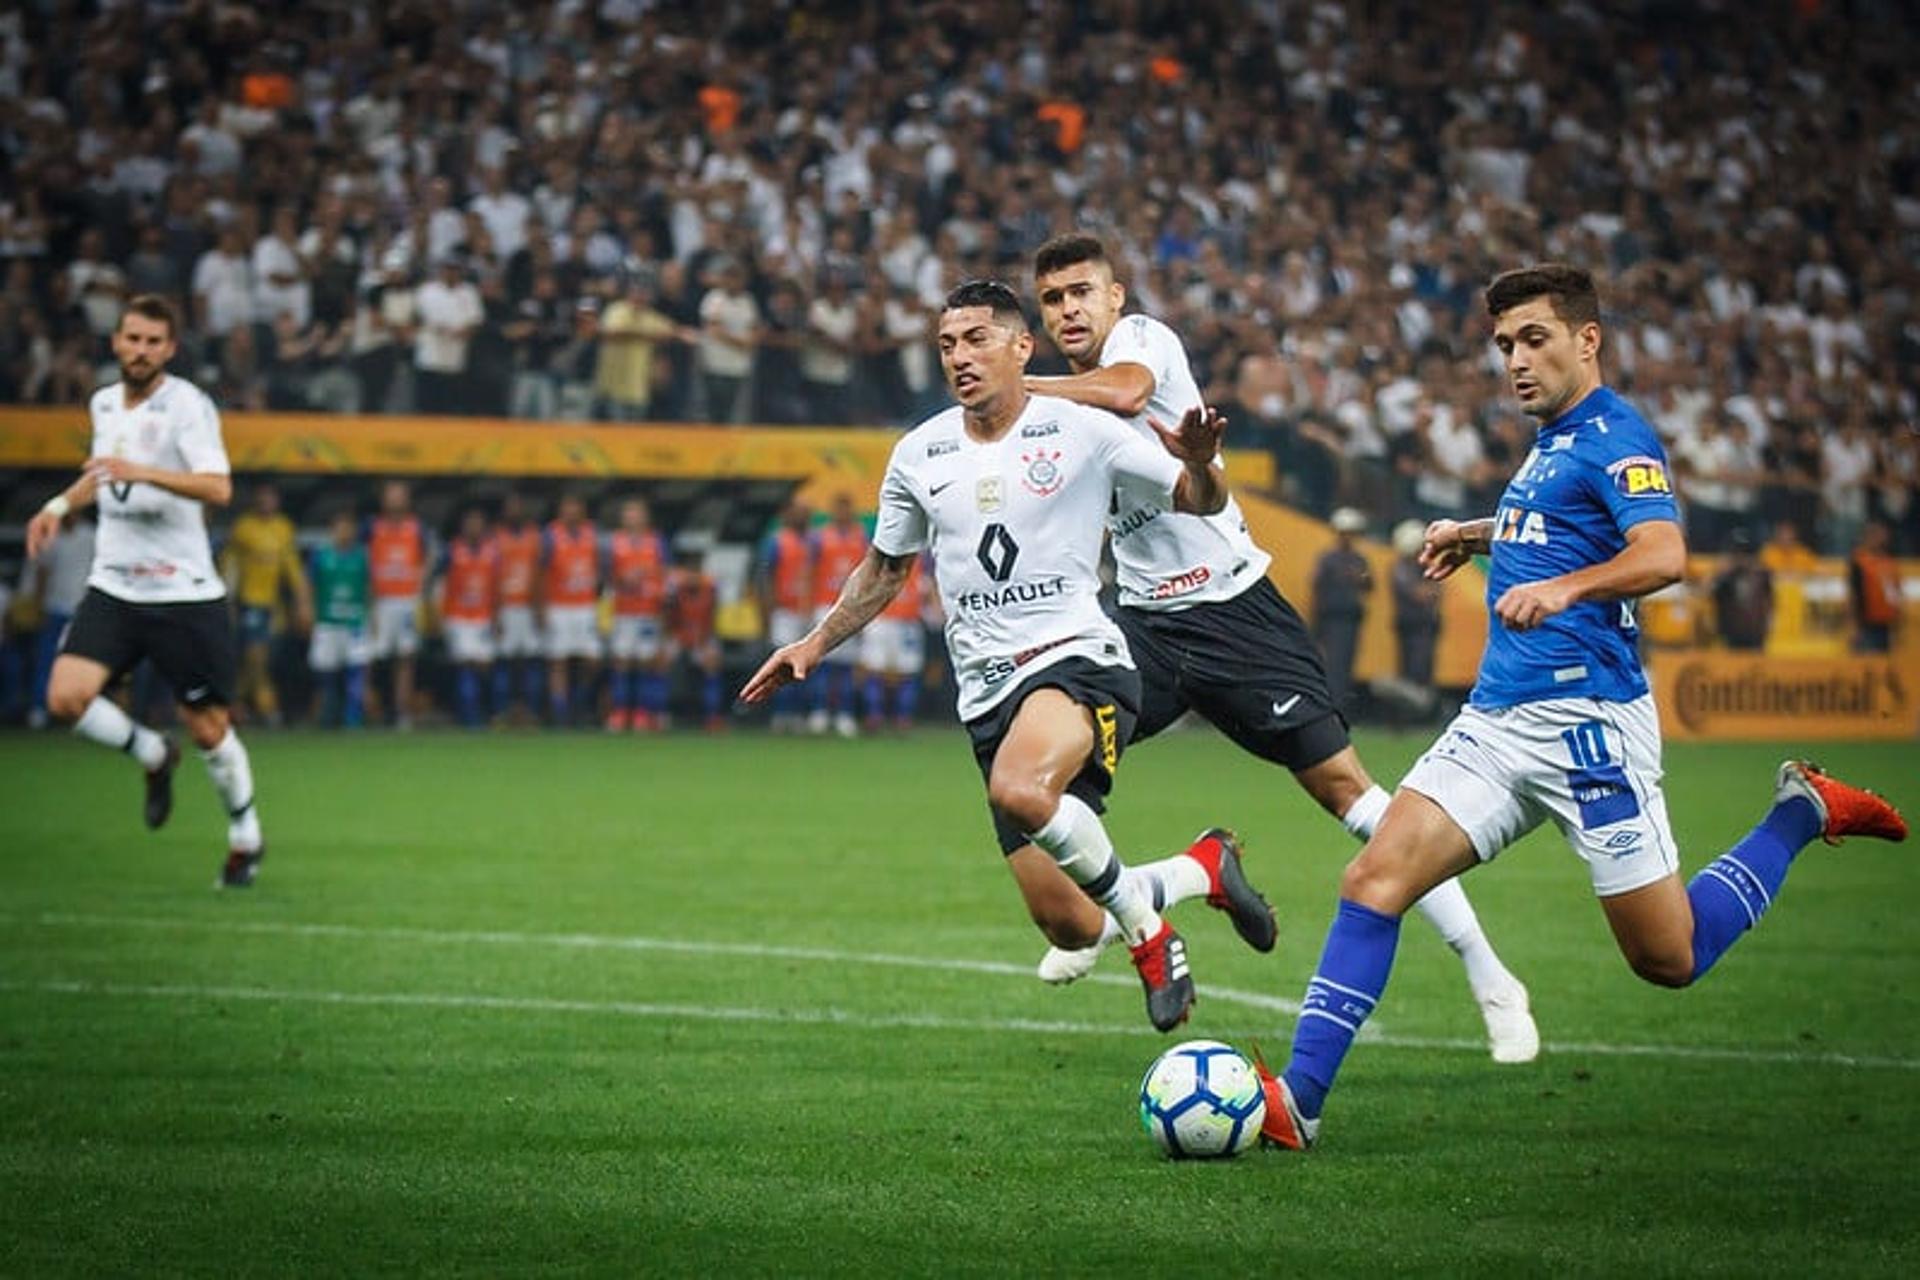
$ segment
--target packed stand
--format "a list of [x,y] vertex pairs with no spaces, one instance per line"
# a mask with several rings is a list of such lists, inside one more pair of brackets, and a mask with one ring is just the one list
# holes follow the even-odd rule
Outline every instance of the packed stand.
[[992,2],[835,7],[613,3],[454,3],[17,7],[0,21],[0,401],[76,404],[98,379],[117,299],[134,290],[187,299],[194,321],[182,365],[229,407],[614,419],[904,424],[942,399],[927,323],[943,291],[959,275],[1025,276],[1025,257],[1048,233],[1083,224],[1115,244],[1136,299],[1184,335],[1210,400],[1230,407],[1237,444],[1273,450],[1293,501],[1320,514],[1351,504],[1380,535],[1402,517],[1484,511],[1530,442],[1487,345],[1477,286],[1495,270],[1548,255],[1593,266],[1606,282],[1609,378],[1646,408],[1670,440],[1696,548],[1714,552],[1792,521],[1821,552],[1845,554],[1880,520],[1895,551],[1920,553],[1920,107],[1914,27],[1893,3],[1523,5],[1084,3],[1065,11]]

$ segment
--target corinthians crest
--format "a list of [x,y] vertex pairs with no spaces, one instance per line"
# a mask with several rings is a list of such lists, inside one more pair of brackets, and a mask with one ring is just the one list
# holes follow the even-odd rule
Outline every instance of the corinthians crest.
[[1064,482],[1064,475],[1058,461],[1062,457],[1060,450],[1041,447],[1021,454],[1021,459],[1025,467],[1022,482],[1027,491],[1044,498],[1057,491]]

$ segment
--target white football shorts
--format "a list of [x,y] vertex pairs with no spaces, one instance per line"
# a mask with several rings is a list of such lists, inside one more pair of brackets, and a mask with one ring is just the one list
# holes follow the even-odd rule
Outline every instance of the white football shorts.
[[335,672],[350,666],[365,666],[371,659],[371,647],[364,628],[317,621],[312,630],[308,655],[309,666],[314,672],[325,674]]
[[570,658],[597,659],[601,657],[601,639],[598,631],[597,606],[589,605],[551,606],[546,610],[545,655],[550,661]]
[[543,648],[532,608],[526,605],[501,606],[498,612],[498,632],[497,653],[501,658],[514,659],[542,656]]
[[919,677],[924,668],[924,630],[918,619],[882,618],[874,619],[860,634],[859,665],[864,669],[884,675]]
[[1661,741],[1657,711],[1650,694],[1626,703],[1589,698],[1552,699],[1496,709],[1464,708],[1400,783],[1438,803],[1467,834],[1479,859],[1488,861],[1548,818],[1552,819],[1576,854],[1588,863],[1595,894],[1607,898],[1641,888],[1676,872],[1680,864],[1662,793]]
[[611,657],[617,661],[653,662],[663,653],[663,635],[660,620],[657,616],[639,615],[614,615],[609,645]]
[[492,662],[494,657],[493,629],[491,623],[465,620],[447,620],[443,625],[449,659],[457,664],[487,664]]
[[777,648],[798,641],[808,630],[810,624],[808,616],[797,610],[775,609],[770,612],[768,623],[768,638],[772,645]]
[[418,596],[376,598],[373,603],[371,645],[372,660],[379,661],[395,657],[411,657],[419,651],[418,613],[419,601]]

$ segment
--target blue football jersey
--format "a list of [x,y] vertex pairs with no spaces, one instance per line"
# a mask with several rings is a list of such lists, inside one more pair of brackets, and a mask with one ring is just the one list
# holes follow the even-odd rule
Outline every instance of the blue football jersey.
[[[1603,386],[1539,429],[1536,443],[1504,491],[1495,517],[1487,598],[1489,609],[1512,586],[1551,578],[1609,561],[1626,548],[1626,531],[1645,520],[1679,520],[1664,451],[1653,428],[1629,403]],[[1494,616],[1471,702],[1486,709],[1554,698],[1589,697],[1626,702],[1647,693],[1648,686],[1635,644],[1637,628],[1631,601],[1585,601],[1526,631],[1510,630]]]

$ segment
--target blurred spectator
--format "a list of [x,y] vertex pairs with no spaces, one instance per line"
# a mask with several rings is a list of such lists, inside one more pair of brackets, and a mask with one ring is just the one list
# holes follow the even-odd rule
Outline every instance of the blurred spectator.
[[1330,521],[1338,542],[1317,559],[1312,580],[1313,631],[1326,663],[1329,691],[1335,710],[1346,714],[1360,632],[1373,579],[1367,560],[1357,547],[1357,538],[1368,528],[1366,516],[1352,507],[1334,510]]
[[654,286],[644,275],[631,275],[623,292],[601,315],[595,389],[602,416],[615,421],[644,421],[649,418],[658,361],[657,348],[662,341],[681,340],[683,330],[654,305]]
[[705,728],[712,733],[726,728],[721,680],[721,649],[714,629],[718,603],[717,583],[704,569],[702,553],[689,548],[678,553],[675,566],[668,581],[667,616],[672,660],[680,677],[696,682]]
[[1391,573],[1394,631],[1397,644],[1399,677],[1416,690],[1430,692],[1434,686],[1434,662],[1439,637],[1443,584],[1428,580],[1418,558],[1425,540],[1425,526],[1417,520],[1406,520],[1395,526],[1391,539],[1396,558]]
[[255,294],[252,269],[240,227],[235,223],[221,228],[215,245],[201,256],[195,266],[191,282],[195,314],[195,328],[215,339],[223,338],[239,327],[250,324],[255,316]]
[[517,301],[504,330],[512,351],[513,377],[510,395],[509,413],[516,418],[551,419],[558,415],[561,374],[556,367],[556,357],[566,347],[574,325],[573,304],[562,297],[558,277],[550,267],[534,273],[528,292]]
[[467,371],[469,342],[485,315],[479,291],[467,278],[465,261],[450,254],[439,261],[434,278],[418,288],[415,303],[417,314],[414,354],[415,385],[419,411],[428,415],[461,413],[467,399],[462,380]]
[[236,690],[241,706],[254,712],[265,724],[278,727],[284,720],[272,669],[272,649],[277,636],[288,629],[305,634],[313,625],[312,594],[299,558],[294,524],[281,510],[279,489],[269,482],[255,485],[248,509],[235,520],[223,551],[221,568],[230,585],[240,643],[240,667]]
[[1736,526],[1727,536],[1727,560],[1713,580],[1710,590],[1719,637],[1728,648],[1738,651],[1758,652],[1764,649],[1772,620],[1774,600],[1773,575],[1759,560],[1750,531]]
[[1815,552],[1802,541],[1798,528],[1790,521],[1781,521],[1774,526],[1771,536],[1759,552],[1760,563],[1773,575],[1805,577],[1818,570],[1819,560]]
[[1821,436],[1821,494],[1825,549],[1831,555],[1844,555],[1857,543],[1868,516],[1868,487],[1879,462],[1876,449],[1867,432],[1864,410],[1856,404],[1839,430]]
[[730,260],[720,264],[715,271],[716,284],[703,295],[699,308],[702,336],[698,344],[699,364],[707,418],[725,423],[744,421],[747,405],[746,392],[753,365],[756,336],[760,328],[760,311],[751,294],[746,291],[746,275],[739,263]]
[[307,660],[315,681],[314,721],[322,726],[359,727],[365,718],[366,669],[371,657],[369,633],[370,616],[371,568],[367,549],[360,539],[357,519],[350,508],[343,508],[330,517],[327,542],[313,553],[310,567],[315,616]]
[[63,536],[54,540],[37,559],[25,565],[21,590],[15,604],[21,618],[30,615],[38,621],[32,668],[28,723],[38,729],[47,723],[46,700],[48,680],[66,630],[85,593],[92,565],[97,530],[94,521],[78,511],[64,518]]
[[800,369],[809,406],[809,420],[819,424],[843,426],[852,421],[851,390],[862,317],[860,307],[850,293],[845,279],[835,272],[827,276],[822,294],[814,299],[808,308],[806,338],[800,352]]
[[304,329],[312,315],[312,293],[306,266],[297,249],[299,230],[296,210],[288,204],[275,209],[270,229],[254,243],[251,256],[251,274],[254,292],[253,317],[271,326],[284,314],[292,318],[297,329]]
[[1892,647],[1894,631],[1900,616],[1902,589],[1898,565],[1889,552],[1890,538],[1886,524],[1872,520],[1865,526],[1849,560],[1849,598],[1856,628],[1855,651],[1865,653],[1888,653]]
[[812,421],[812,409],[801,370],[801,352],[808,342],[808,309],[798,286],[784,278],[774,281],[764,322],[759,334],[759,347],[754,370],[754,419],[771,424],[796,424]]

